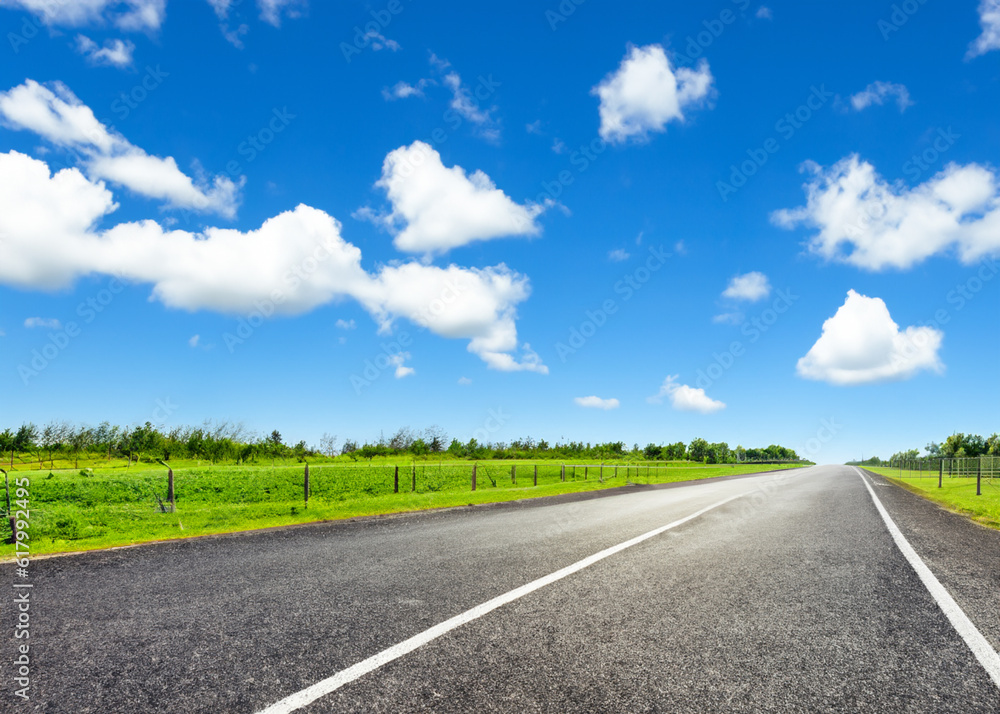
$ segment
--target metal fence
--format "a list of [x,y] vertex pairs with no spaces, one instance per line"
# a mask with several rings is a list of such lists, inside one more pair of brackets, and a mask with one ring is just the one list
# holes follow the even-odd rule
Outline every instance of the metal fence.
[[889,468],[896,470],[896,475],[900,478],[938,478],[939,487],[943,487],[944,479],[949,478],[977,479],[977,495],[981,495],[983,483],[993,486],[1000,477],[1000,455],[975,457],[952,457],[898,460],[890,463]]

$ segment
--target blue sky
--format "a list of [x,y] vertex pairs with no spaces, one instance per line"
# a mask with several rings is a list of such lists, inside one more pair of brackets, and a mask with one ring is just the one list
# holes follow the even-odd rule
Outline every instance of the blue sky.
[[0,381],[5,425],[34,421],[195,423],[222,418],[314,443],[326,432],[363,441],[405,426],[439,425],[457,438],[670,442],[700,437],[748,446],[779,442],[824,463],[891,452],[964,431],[993,433],[996,423],[1000,233],[1000,94],[1000,10],[996,1],[879,3],[863,2],[561,3],[341,3],[16,0],[0,4]]

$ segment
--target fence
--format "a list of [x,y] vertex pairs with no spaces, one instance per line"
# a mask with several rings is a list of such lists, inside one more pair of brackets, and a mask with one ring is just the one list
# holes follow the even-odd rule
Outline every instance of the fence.
[[[380,463],[294,465],[286,467],[235,466],[171,467],[167,464],[130,472],[95,473],[88,470],[56,472],[18,471],[11,473],[30,478],[32,530],[40,535],[73,540],[101,530],[111,532],[122,522],[145,522],[153,513],[188,514],[212,511],[219,524],[249,511],[261,517],[294,514],[299,510],[336,508],[346,501],[403,494],[454,494],[488,490],[522,490],[571,482],[632,483],[649,484],[772,469],[764,463],[704,466],[630,463],[564,464],[557,462],[464,461],[460,462],[418,462],[396,465]],[[0,531],[11,538],[13,529],[0,522]],[[0,510],[5,506],[0,492]]]
[[939,488],[943,487],[944,478],[977,478],[977,495],[982,495],[982,483],[993,486],[996,479],[1000,478],[1000,455],[975,457],[951,457],[932,459],[899,460],[895,462],[890,462],[889,468],[895,469],[899,478],[937,478]]

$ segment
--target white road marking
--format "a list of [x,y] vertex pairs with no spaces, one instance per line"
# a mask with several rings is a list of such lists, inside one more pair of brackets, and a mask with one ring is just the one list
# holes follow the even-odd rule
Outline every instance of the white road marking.
[[871,487],[868,481],[857,467],[853,467],[862,479],[897,546],[906,558],[948,619],[989,675],[996,686],[1000,688],[1000,655],[993,648],[919,556],[893,521]]
[[407,654],[457,628],[479,618],[500,607],[575,573],[624,550],[697,518],[710,511],[745,495],[742,493],[722,500],[683,518],[601,551],[575,563],[499,596],[466,611],[337,673],[330,677],[285,698],[262,710],[257,714],[287,714],[301,708],[351,682]]

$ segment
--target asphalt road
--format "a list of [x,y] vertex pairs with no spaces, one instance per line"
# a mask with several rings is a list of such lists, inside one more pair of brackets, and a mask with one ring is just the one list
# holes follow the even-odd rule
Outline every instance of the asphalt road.
[[[847,467],[815,468],[572,500],[561,498],[202,539],[35,561],[32,566],[30,701],[14,698],[14,616],[9,595],[0,600],[4,648],[0,668],[0,712],[256,712],[509,591],[732,497],[701,515],[494,609],[310,703],[301,712],[1000,712],[1000,692],[897,547],[858,473]],[[994,649],[1000,648],[1000,533],[976,526],[876,477],[867,478],[901,532]],[[13,565],[0,566],[0,582],[15,583]]]

